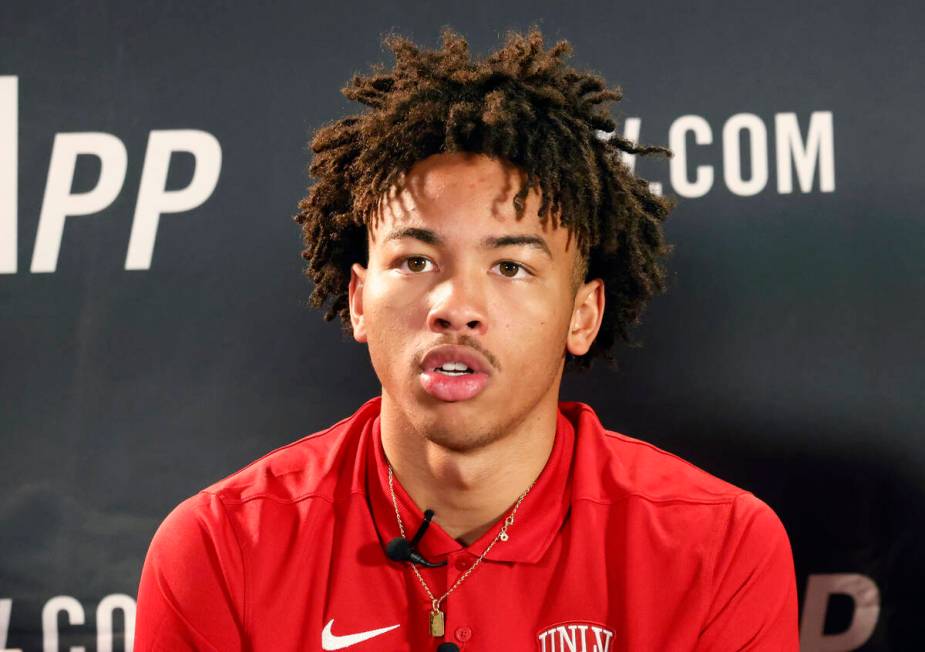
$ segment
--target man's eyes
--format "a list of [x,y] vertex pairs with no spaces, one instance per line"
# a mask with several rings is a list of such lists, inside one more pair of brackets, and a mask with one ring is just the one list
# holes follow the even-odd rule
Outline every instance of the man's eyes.
[[[435,265],[433,261],[424,256],[410,256],[400,260],[398,270],[404,273],[414,274],[433,271]],[[507,260],[496,263],[491,269],[496,271],[496,273],[504,277],[514,279],[519,279],[526,278],[533,275],[524,265],[516,262]]]

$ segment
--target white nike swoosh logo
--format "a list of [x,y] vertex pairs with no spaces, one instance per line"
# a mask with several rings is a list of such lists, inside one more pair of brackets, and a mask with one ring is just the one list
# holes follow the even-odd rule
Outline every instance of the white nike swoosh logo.
[[337,636],[332,633],[334,619],[331,619],[325,626],[322,632],[322,649],[326,651],[340,650],[365,641],[397,628],[398,624],[391,626],[343,636]]

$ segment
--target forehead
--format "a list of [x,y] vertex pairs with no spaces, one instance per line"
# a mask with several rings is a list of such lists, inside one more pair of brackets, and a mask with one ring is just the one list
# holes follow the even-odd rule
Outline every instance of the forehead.
[[370,221],[369,233],[372,243],[380,244],[387,239],[383,237],[397,228],[419,227],[438,232],[443,238],[462,240],[467,239],[480,240],[487,236],[499,236],[517,234],[541,234],[552,249],[564,252],[575,247],[567,228],[555,227],[551,218],[541,222],[537,213],[542,199],[537,189],[531,189],[526,198],[524,214],[518,220],[513,201],[525,178],[523,172],[510,163],[480,154],[464,153],[445,153],[431,156],[415,164],[405,176],[401,190],[392,189],[382,200],[376,219]]

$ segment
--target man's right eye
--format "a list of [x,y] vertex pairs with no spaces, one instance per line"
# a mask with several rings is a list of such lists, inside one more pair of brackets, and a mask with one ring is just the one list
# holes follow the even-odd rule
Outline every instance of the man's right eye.
[[433,266],[433,262],[427,258],[422,256],[412,256],[404,259],[399,267],[400,271],[416,273],[430,271]]

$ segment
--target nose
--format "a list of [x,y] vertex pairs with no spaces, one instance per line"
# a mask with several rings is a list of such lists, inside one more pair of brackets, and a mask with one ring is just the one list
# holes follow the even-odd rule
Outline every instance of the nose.
[[487,326],[483,292],[478,282],[473,279],[465,279],[460,276],[456,276],[447,279],[433,290],[431,295],[433,302],[428,315],[428,325],[431,330],[438,333],[453,334],[483,335]]

